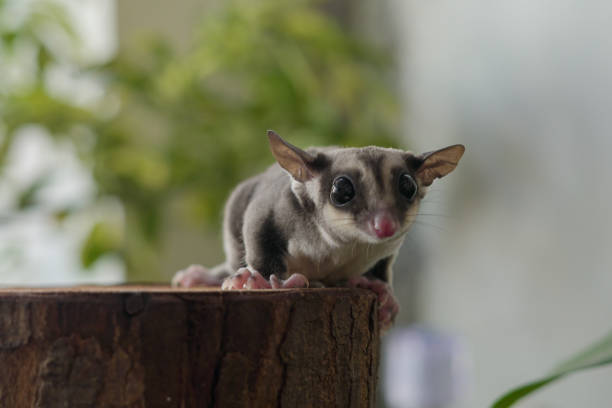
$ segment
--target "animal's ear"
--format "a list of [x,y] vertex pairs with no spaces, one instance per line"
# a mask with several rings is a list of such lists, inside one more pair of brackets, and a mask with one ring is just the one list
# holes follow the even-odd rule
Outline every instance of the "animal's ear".
[[303,182],[307,181],[314,177],[313,173],[310,166],[316,159],[314,156],[282,139],[278,134],[271,130],[267,130],[267,134],[269,139],[271,151],[276,159],[280,166],[290,173],[293,178],[298,181]]
[[427,186],[431,185],[436,178],[440,178],[448,174],[455,169],[460,159],[464,153],[465,149],[463,145],[457,144],[436,151],[424,153],[418,157],[423,160],[416,172],[416,176],[420,181],[422,185]]

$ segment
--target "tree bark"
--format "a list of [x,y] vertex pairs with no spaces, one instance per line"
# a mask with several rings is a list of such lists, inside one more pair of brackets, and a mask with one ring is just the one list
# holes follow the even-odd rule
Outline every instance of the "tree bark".
[[0,289],[0,407],[369,407],[374,406],[379,355],[379,338],[376,297],[365,290],[340,288],[225,292],[203,289],[190,290],[146,287],[83,287],[70,289]]

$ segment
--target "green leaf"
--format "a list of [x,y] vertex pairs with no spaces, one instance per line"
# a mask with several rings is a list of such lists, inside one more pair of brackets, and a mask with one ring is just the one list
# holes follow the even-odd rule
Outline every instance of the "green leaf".
[[5,49],[10,52],[13,50],[13,46],[15,42],[15,41],[18,37],[18,33],[14,31],[8,31],[0,34],[0,38]]
[[505,408],[510,407],[519,400],[535,391],[572,373],[602,366],[612,364],[612,331],[601,340],[557,366],[550,375],[520,386],[506,393],[492,404],[491,408]]
[[586,365],[598,365],[599,362],[611,359],[612,357],[612,332],[611,332],[596,343],[560,364],[555,368],[554,372],[559,373],[566,373],[580,368]]
[[540,388],[556,380],[562,376],[551,376],[540,380],[534,381],[524,385],[518,387],[507,393],[497,400],[492,406],[492,408],[504,408],[512,406],[515,402],[527,395]]
[[100,257],[109,253],[115,253],[120,251],[122,238],[122,233],[120,227],[109,223],[99,222],[93,226],[81,250],[81,259],[82,265],[86,268],[91,267]]

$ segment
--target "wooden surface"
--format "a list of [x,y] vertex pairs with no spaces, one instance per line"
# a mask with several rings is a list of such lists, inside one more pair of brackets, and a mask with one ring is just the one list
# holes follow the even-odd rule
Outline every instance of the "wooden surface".
[[369,407],[374,405],[378,363],[379,339],[375,296],[367,291],[341,288],[222,292],[208,289],[172,289],[165,287],[142,286],[138,287],[85,287],[58,289],[0,289],[0,407]]

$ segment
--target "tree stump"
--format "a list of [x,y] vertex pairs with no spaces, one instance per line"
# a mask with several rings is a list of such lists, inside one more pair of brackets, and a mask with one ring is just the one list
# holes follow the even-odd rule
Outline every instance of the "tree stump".
[[379,355],[379,336],[375,295],[365,290],[340,288],[224,292],[210,289],[174,289],[155,287],[82,287],[66,289],[0,289],[0,407],[369,407],[374,406]]

